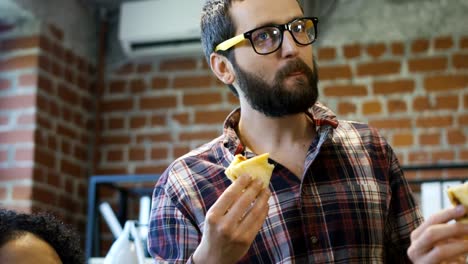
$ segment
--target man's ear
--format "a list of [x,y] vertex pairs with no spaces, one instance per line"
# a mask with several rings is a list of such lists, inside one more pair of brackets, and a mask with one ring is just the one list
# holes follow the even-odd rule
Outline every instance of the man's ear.
[[227,58],[217,53],[212,53],[210,56],[210,65],[212,70],[219,80],[228,85],[232,84],[235,80],[235,76],[233,68],[231,64]]

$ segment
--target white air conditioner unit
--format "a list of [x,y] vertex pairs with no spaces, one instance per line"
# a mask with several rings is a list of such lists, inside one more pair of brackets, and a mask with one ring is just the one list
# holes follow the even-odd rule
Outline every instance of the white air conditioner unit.
[[181,56],[203,54],[200,39],[200,17],[204,0],[145,0],[143,1],[136,1],[126,2],[122,4],[120,12],[119,31],[119,37],[124,53],[129,57],[134,58],[138,57],[173,56]]

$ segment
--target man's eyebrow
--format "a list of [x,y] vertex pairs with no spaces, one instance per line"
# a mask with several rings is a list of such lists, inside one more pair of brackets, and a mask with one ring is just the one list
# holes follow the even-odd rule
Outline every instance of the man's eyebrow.
[[[256,25],[250,29],[250,30],[262,27],[269,26],[275,26],[285,24],[285,23],[276,23],[272,21],[268,21]],[[298,15],[300,16],[295,16],[288,19],[286,23],[289,23],[290,22],[296,19],[304,17],[303,15]]]

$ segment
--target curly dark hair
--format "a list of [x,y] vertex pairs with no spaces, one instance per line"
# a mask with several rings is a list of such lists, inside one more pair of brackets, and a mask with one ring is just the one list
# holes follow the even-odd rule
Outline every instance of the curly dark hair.
[[80,245],[79,235],[70,227],[66,225],[56,217],[52,215],[44,213],[34,214],[26,214],[0,208],[0,247],[10,241],[21,237],[29,233],[31,233],[39,237],[53,247],[61,259],[62,263],[71,264],[79,264],[84,263],[84,255]]

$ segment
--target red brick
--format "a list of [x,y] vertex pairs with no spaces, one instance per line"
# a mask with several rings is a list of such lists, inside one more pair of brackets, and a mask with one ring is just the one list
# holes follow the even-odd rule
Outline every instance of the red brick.
[[382,43],[378,43],[374,44],[369,44],[366,48],[367,54],[374,58],[377,58],[383,55],[386,51],[386,45]]
[[0,91],[2,90],[6,90],[10,88],[11,88],[11,81],[7,79],[0,79]]
[[222,124],[228,115],[231,111],[230,110],[226,110],[222,111],[223,110],[219,110],[217,111],[196,111],[195,114],[195,121],[193,121],[197,124]]
[[10,117],[8,116],[0,116],[0,125],[5,125],[9,123],[10,121]]
[[416,111],[424,111],[429,110],[433,108],[431,105],[429,98],[427,97],[417,96],[419,97],[415,97],[413,101],[413,109]]
[[426,164],[430,163],[430,156],[429,152],[425,152],[417,151],[415,152],[410,152],[408,156],[408,159],[410,163],[421,164]]
[[135,117],[131,117],[130,122],[130,128],[133,129],[138,129],[146,127],[147,121],[146,123],[147,118],[144,116],[133,116]]
[[447,131],[447,142],[452,145],[462,145],[467,143],[467,136],[462,129],[451,129]]
[[441,142],[441,135],[438,133],[428,133],[426,134],[421,134],[419,137],[419,143],[421,146],[422,147],[428,145],[439,145]]
[[405,101],[403,100],[388,100],[387,103],[387,108],[389,113],[404,112],[408,111],[407,110],[407,106]]
[[215,93],[211,93],[191,94],[185,94],[183,97],[183,105],[186,106],[204,105],[221,104],[222,102],[222,98],[220,93],[218,92],[213,92]]
[[137,80],[132,80],[130,83],[130,89],[132,94],[139,93],[143,92],[144,91],[146,87],[145,83],[143,79],[135,79]]
[[336,49],[333,47],[323,47],[318,49],[318,59],[321,60],[332,60],[336,58]]
[[420,128],[429,128],[434,127],[438,128],[445,127],[449,127],[453,125],[453,117],[449,116],[432,116],[430,117],[420,117],[416,119],[416,126]]
[[461,74],[457,75],[434,75],[424,78],[424,84],[425,90],[429,92],[442,91],[452,90],[459,89],[465,89],[468,85],[468,75]]
[[0,163],[2,163],[8,161],[8,150],[0,150]]
[[133,109],[133,99],[131,98],[125,98],[121,99],[109,99],[103,102],[101,110],[104,112],[112,112],[125,111],[129,111]]
[[332,96],[336,97],[349,96],[364,96],[368,95],[367,87],[364,85],[335,85],[331,86],[326,86],[324,89],[324,95],[332,97]]
[[232,92],[229,92],[228,95],[228,102],[229,104],[238,105],[240,104],[239,99],[239,98],[235,96]]
[[190,151],[192,149],[188,146],[174,146],[173,152],[174,158],[177,158],[183,155],[184,155]]
[[112,130],[116,130],[125,128],[125,119],[122,117],[110,117],[108,120],[108,129]]
[[440,110],[441,109],[457,110],[459,105],[459,100],[458,96],[450,95],[446,95],[448,96],[438,96],[436,99],[436,108]]
[[38,60],[39,60],[37,55],[24,55],[1,60],[0,61],[0,71],[8,71],[21,69],[30,68],[34,68],[38,66]]
[[468,114],[463,114],[465,115],[460,115],[458,119],[458,121],[459,125],[466,126],[468,126]]
[[176,71],[189,70],[193,70],[195,69],[197,64],[195,59],[173,59],[171,60],[167,60],[160,63],[159,67],[160,71],[164,72],[167,71]]
[[216,131],[201,131],[197,132],[189,132],[181,133],[179,136],[179,140],[182,141],[188,141],[201,140],[205,141],[210,140],[219,136],[220,134],[220,132]]
[[37,84],[37,80],[38,78],[37,74],[23,74],[19,76],[19,82],[18,82],[20,87],[29,86],[34,86]]
[[375,81],[373,84],[374,89],[374,93],[377,95],[384,95],[398,93],[413,93],[415,88],[415,84],[413,80],[408,79],[406,80],[384,81]]
[[10,167],[4,168],[0,167],[0,182],[5,181],[20,180],[27,179],[31,179],[33,176],[33,169],[29,167]]
[[116,74],[119,75],[128,75],[134,72],[135,69],[134,65],[129,63],[121,66],[113,72]]
[[168,108],[175,108],[177,105],[177,100],[176,96],[170,95],[166,96],[152,97],[144,97],[140,99],[140,101],[139,105],[141,110],[163,109]]
[[35,48],[39,47],[39,37],[37,36],[28,36],[24,37],[16,37],[18,38],[7,39],[0,41],[0,51],[5,52],[17,50],[21,50],[26,49]]
[[468,48],[468,36],[464,36],[466,37],[462,37],[460,40],[460,48],[464,49]]
[[431,58],[410,59],[408,63],[409,65],[409,71],[412,72],[425,72],[441,70],[445,70],[447,67],[448,63],[448,59],[444,57],[433,57]]
[[45,168],[53,169],[55,168],[55,164],[56,160],[54,155],[49,151],[45,151],[37,148],[36,147],[34,156],[35,158],[35,162],[40,165],[47,167]]
[[447,49],[452,48],[454,43],[453,42],[452,37],[448,36],[443,36],[434,39],[434,45],[435,49]]
[[167,88],[169,84],[169,82],[167,78],[159,77],[154,77],[152,80],[152,88],[154,89],[158,89]]
[[355,104],[351,103],[344,102],[340,102],[338,105],[338,113],[342,115],[353,114],[355,114],[357,110],[357,108]]
[[34,123],[36,116],[33,114],[21,114],[18,118],[17,123],[23,125],[29,125],[34,124]]
[[357,68],[357,75],[360,76],[370,75],[373,76],[380,75],[395,74],[400,72],[401,65],[400,62],[396,61],[381,61],[383,62],[363,63],[358,65]]
[[113,136],[106,136],[101,139],[101,143],[104,145],[126,145],[130,143],[130,136],[119,136],[115,135]]
[[152,71],[152,65],[150,64],[141,64],[137,65],[137,72],[140,73],[148,73]]
[[58,124],[57,129],[57,134],[63,137],[67,137],[70,139],[74,139],[78,138],[79,132],[81,132],[68,126],[66,126],[62,124]]
[[34,186],[32,194],[32,198],[33,200],[51,205],[57,205],[58,192],[56,191],[52,191],[52,190],[37,186]]
[[405,47],[404,43],[400,42],[395,42],[391,44],[391,48],[393,56],[394,55],[404,55],[405,51]]
[[167,123],[167,119],[165,114],[152,114],[150,121],[152,127],[153,126],[165,126]]
[[128,152],[128,157],[129,161],[144,161],[146,158],[145,149],[143,148],[131,148]]
[[58,88],[58,95],[61,100],[61,102],[63,102],[70,106],[72,106],[76,105],[80,102],[79,99],[79,95],[74,91],[75,89],[70,88],[70,87],[63,84],[60,84]]
[[413,42],[411,46],[411,51],[414,53],[419,53],[427,51],[429,48],[429,44],[430,44],[428,40],[424,39],[420,39],[413,41]]
[[361,47],[357,44],[350,44],[352,45],[347,45],[343,46],[343,53],[346,58],[355,58],[360,56],[361,54]]
[[12,192],[12,196],[13,200],[31,200],[32,196],[32,186],[21,186],[15,185],[17,186],[13,186]]
[[0,132],[0,143],[14,144],[19,143],[32,143],[34,140],[34,131],[32,130],[16,130],[12,131],[6,131]]
[[34,150],[30,148],[17,148],[15,151],[15,158],[14,156],[15,161],[33,161],[34,157]]
[[432,159],[433,163],[444,163],[453,162],[455,158],[455,154],[454,151],[434,151],[432,154]]
[[382,113],[382,106],[380,102],[376,101],[371,101],[373,102],[367,102],[363,103],[362,107],[362,111],[363,115],[369,115]]
[[392,145],[396,147],[407,147],[413,145],[414,142],[412,133],[398,133],[393,136],[393,140]]
[[137,136],[136,141],[137,139],[137,143],[155,142],[159,143],[164,142],[171,142],[172,140],[172,133],[167,132],[163,132],[161,133],[141,134]]
[[468,54],[464,54],[460,53],[458,54],[454,54],[452,58],[454,67],[460,69],[467,69],[468,67]]
[[344,79],[351,79],[352,76],[351,69],[350,65],[337,65],[335,66],[323,66],[319,68],[319,74],[320,80],[325,80]]
[[169,151],[168,151],[167,147],[153,147],[151,150],[151,160],[165,160],[167,159],[169,155]]
[[190,120],[190,117],[188,113],[175,113],[172,115],[172,119],[180,124],[184,125],[189,124]]
[[400,128],[398,129],[405,128],[412,128],[412,119],[405,118],[395,119],[390,119],[380,118],[382,119],[378,119],[369,121],[369,124],[374,127],[382,129],[391,129]]
[[460,153],[460,159],[463,161],[468,161],[468,150],[462,150]]
[[58,61],[62,61],[65,60],[65,51],[61,44],[61,43],[56,42],[52,42],[51,44],[52,48],[52,54]]
[[178,77],[174,79],[173,87],[176,88],[193,88],[208,87],[212,85],[213,81],[213,77],[210,75],[206,75],[202,76],[194,76]]
[[122,80],[114,80],[109,83],[109,93],[113,94],[117,93],[121,93],[125,92],[126,85],[126,81]]
[[122,150],[109,150],[107,151],[106,160],[109,162],[119,162],[123,161],[124,154]]
[[7,187],[0,186],[0,200],[6,200],[7,196]]
[[137,165],[135,168],[135,173],[138,174],[162,174],[167,168],[169,164],[165,165],[157,165],[159,166],[151,165]]

